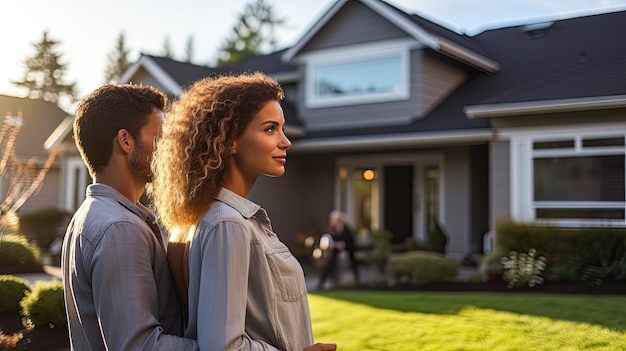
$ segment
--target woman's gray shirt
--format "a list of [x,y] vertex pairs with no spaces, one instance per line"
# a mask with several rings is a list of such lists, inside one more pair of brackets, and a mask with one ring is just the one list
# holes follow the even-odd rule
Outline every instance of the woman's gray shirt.
[[196,340],[183,339],[174,335],[182,335],[184,326],[181,307],[167,261],[163,233],[155,223],[153,215],[147,209],[139,207],[114,189],[104,184],[93,184],[88,187],[85,200],[74,215],[65,235],[62,256],[64,295],[72,350],[86,351],[91,350],[197,350]]
[[313,344],[313,340],[309,309],[303,271],[299,263],[272,230],[266,211],[256,204],[226,189],[221,190],[215,201],[199,222],[191,242],[189,254],[189,280],[188,301],[189,320],[185,335],[189,338],[197,338],[200,350],[269,350],[300,351]]

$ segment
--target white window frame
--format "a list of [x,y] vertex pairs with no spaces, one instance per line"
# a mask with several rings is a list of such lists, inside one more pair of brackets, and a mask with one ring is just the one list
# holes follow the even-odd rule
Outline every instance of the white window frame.
[[[421,45],[413,40],[395,40],[376,44],[359,45],[316,51],[303,57],[306,66],[305,75],[305,107],[310,108],[318,108],[393,101],[406,100],[410,97],[410,83],[411,77],[410,50]],[[351,96],[318,97],[315,93],[315,71],[320,67],[387,58],[399,57],[401,61],[401,91],[393,92],[362,94]]]
[[[536,219],[536,208],[617,208],[626,210],[626,201],[534,201],[534,171],[533,166],[535,157],[561,157],[586,156],[623,155],[626,159],[626,146],[597,147],[582,149],[582,140],[592,138],[605,138],[626,137],[626,125],[621,124],[614,126],[593,127],[582,128],[538,130],[510,133],[511,187],[511,214],[514,220],[524,222],[536,222],[559,226],[609,226],[626,227],[626,219],[616,220],[592,219]],[[533,142],[562,141],[565,140],[574,140],[574,149],[549,149],[533,150]]]
[[85,198],[85,189],[88,187],[87,180],[88,171],[81,157],[68,157],[65,162],[65,172],[64,177],[66,186],[63,201],[63,208],[68,211],[72,212],[75,211]]

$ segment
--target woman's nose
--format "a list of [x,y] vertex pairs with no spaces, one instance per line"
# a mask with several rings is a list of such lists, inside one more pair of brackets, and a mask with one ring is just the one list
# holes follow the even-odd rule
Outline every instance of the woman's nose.
[[288,149],[290,148],[292,144],[291,142],[286,135],[283,134],[283,138],[280,143],[279,146],[281,149]]

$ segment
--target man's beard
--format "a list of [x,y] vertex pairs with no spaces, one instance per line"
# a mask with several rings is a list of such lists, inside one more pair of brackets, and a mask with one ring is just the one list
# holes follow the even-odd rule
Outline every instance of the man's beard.
[[136,143],[135,147],[129,158],[129,166],[134,177],[137,181],[141,182],[148,183],[152,182],[153,178],[153,174],[151,168],[151,155],[143,147],[141,143]]

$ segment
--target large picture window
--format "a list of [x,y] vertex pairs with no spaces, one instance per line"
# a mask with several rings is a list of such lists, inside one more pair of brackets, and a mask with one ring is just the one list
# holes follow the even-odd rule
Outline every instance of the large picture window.
[[616,137],[596,137],[575,136],[571,138],[559,140],[534,140],[532,144],[532,164],[533,194],[532,205],[536,219],[570,222],[575,221],[583,222],[606,221],[625,223],[626,200],[625,185],[625,155],[624,136]]
[[330,65],[317,67],[315,71],[315,97],[322,98],[352,96],[375,94],[384,94],[401,92],[403,88],[401,57],[396,56],[356,62]]
[[394,49],[390,50],[378,50],[366,52],[337,55],[330,55],[324,58],[309,61],[307,65],[307,88],[306,105],[311,108],[381,102],[408,99],[409,95],[409,57],[407,49]]

